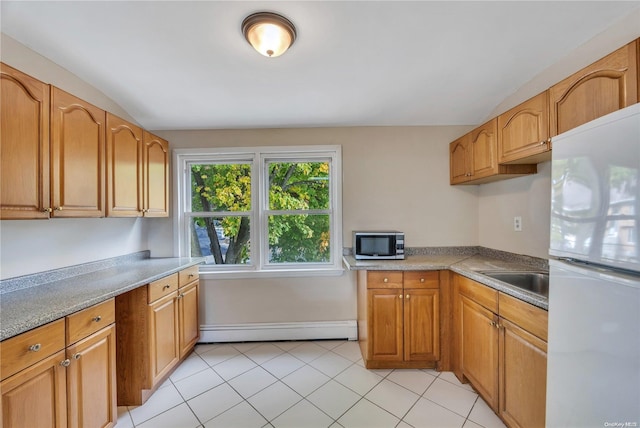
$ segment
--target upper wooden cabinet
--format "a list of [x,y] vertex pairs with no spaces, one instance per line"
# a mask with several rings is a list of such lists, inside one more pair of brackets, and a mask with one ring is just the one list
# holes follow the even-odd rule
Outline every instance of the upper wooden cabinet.
[[110,113],[107,113],[107,133],[106,146],[107,170],[106,192],[107,198],[106,213],[107,217],[137,217],[142,216],[142,196],[143,192],[142,179],[143,153],[142,146],[143,132],[141,128],[126,121]]
[[638,102],[638,41],[636,40],[621,48],[551,87],[549,91],[550,113],[550,135],[554,136],[607,114]]
[[551,159],[549,133],[549,109],[548,94],[546,91],[498,116],[498,163],[537,163]]
[[52,87],[51,96],[51,168],[53,217],[103,217],[105,213],[105,130],[106,112],[56,87]]
[[450,154],[450,184],[456,184],[466,182],[472,174],[473,153],[470,143],[470,134],[465,134],[465,135],[451,143],[449,148]]
[[0,64],[0,219],[45,219],[49,217],[50,198],[49,167],[49,118],[50,90],[48,85],[4,64]]
[[167,142],[116,116],[106,112],[64,91],[41,82],[5,64],[0,64],[0,219],[46,219],[52,217],[146,217],[167,217],[169,212],[169,151]]
[[167,141],[156,136],[144,130],[143,141],[143,211],[145,217],[168,217],[169,213],[169,146]]
[[518,176],[536,173],[537,169],[536,165],[499,165],[497,152],[498,146],[497,119],[496,117],[450,144],[450,184],[479,184],[499,180],[509,176]]

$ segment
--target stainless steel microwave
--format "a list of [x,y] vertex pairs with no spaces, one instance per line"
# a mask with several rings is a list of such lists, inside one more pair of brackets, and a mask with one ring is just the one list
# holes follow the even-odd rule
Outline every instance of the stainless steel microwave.
[[405,259],[404,244],[404,233],[396,231],[353,231],[353,254],[355,258],[359,260],[378,259]]

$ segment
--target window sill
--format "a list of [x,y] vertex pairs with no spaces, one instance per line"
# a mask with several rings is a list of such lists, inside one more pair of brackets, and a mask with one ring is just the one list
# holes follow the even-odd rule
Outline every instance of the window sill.
[[342,276],[344,269],[318,269],[294,270],[290,269],[282,270],[265,270],[261,271],[239,270],[233,270],[217,271],[207,270],[206,266],[201,265],[199,275],[203,279],[248,279],[271,278],[313,277],[333,277]]

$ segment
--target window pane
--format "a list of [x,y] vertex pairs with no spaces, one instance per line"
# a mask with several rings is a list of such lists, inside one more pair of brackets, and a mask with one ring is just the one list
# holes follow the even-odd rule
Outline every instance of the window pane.
[[251,164],[190,164],[191,178],[192,212],[238,211],[243,212],[251,210]]
[[213,256],[207,258],[207,264],[250,264],[250,224],[249,217],[231,216],[227,217],[194,217],[190,223],[191,235],[191,257],[202,257]]
[[273,162],[268,164],[269,182],[269,210],[316,210],[329,208],[329,178],[330,166],[329,161],[323,162]]
[[330,240],[329,215],[323,214],[321,215],[270,215],[268,221],[269,257],[269,263],[326,263],[330,261]]

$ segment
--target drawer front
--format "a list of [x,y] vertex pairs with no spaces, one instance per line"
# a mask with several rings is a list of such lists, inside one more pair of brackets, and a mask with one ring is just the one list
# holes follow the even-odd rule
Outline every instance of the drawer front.
[[64,319],[63,318],[6,340],[0,343],[0,376],[2,380],[37,362],[65,348],[65,326]]
[[499,293],[499,316],[511,321],[530,333],[547,342],[548,326],[548,312],[535,306],[503,293]]
[[175,273],[159,280],[153,282],[148,285],[148,303],[151,303],[159,299],[172,293],[178,289],[178,273]]
[[403,271],[367,271],[367,289],[393,288],[403,288]]
[[90,307],[70,315],[66,317],[66,344],[70,345],[82,339],[115,322],[115,299],[112,298],[102,303]]
[[190,267],[183,270],[178,273],[179,281],[179,287],[182,287],[194,281],[199,279],[199,265],[194,266]]
[[460,294],[464,295],[493,312],[497,314],[498,312],[498,291],[479,283],[462,276],[456,274],[456,281],[458,281],[459,290]]
[[418,288],[428,288],[432,289],[439,288],[439,271],[408,271],[404,273],[404,287],[413,289]]

